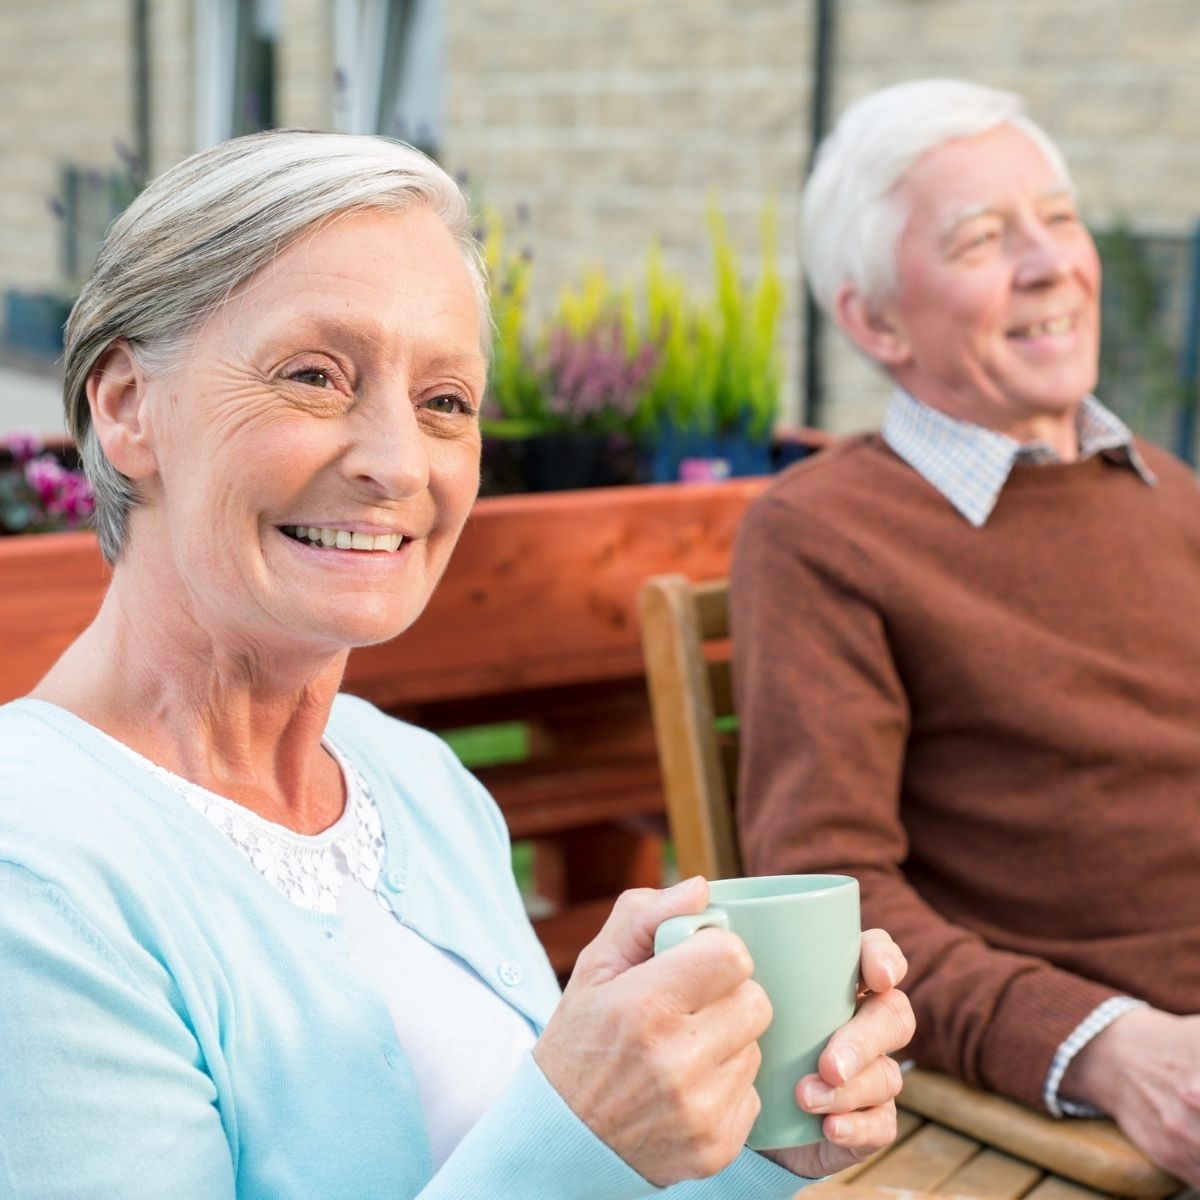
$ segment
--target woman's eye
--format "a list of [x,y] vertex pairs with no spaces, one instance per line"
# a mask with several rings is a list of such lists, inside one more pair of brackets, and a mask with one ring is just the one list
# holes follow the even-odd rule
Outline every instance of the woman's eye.
[[450,415],[459,414],[473,415],[476,410],[467,398],[455,393],[447,393],[437,395],[425,401],[422,405],[426,410]]
[[297,382],[310,386],[322,388],[330,388],[334,386],[330,375],[325,371],[315,368],[304,368],[291,374],[289,378]]

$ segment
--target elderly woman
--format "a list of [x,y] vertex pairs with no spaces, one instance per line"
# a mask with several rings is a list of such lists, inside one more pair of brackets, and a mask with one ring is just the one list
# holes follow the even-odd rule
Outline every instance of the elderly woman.
[[886,1054],[906,1041],[911,1014],[896,985],[906,964],[886,934],[864,937],[864,1004],[830,1044],[819,1075],[798,1081],[798,1102],[825,1117],[825,1143],[764,1156],[742,1149],[755,1109],[756,1039],[771,1015],[739,941],[715,931],[653,959],[652,932],[661,919],[705,905],[704,880],[624,896],[561,996],[511,879],[506,831],[493,803],[439,740],[337,692],[349,649],[394,637],[415,621],[442,573],[477,492],[487,322],[485,287],[461,194],[442,171],[410,148],[370,138],[279,131],[230,142],[184,162],[150,186],[113,228],[67,326],[66,411],[98,497],[97,526],[113,579],[98,616],[29,697],[0,710],[0,1182],[12,1197],[268,1197],[627,1198],[679,1182],[686,1196],[791,1196],[801,1181],[855,1162],[892,1138],[898,1075]]

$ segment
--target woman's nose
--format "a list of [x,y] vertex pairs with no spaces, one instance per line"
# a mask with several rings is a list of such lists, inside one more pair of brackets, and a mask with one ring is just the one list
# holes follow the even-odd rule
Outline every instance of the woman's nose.
[[428,487],[430,466],[426,439],[405,388],[387,394],[367,397],[351,416],[354,426],[353,441],[343,460],[343,472],[357,483],[365,485],[385,498],[398,498],[416,494]]

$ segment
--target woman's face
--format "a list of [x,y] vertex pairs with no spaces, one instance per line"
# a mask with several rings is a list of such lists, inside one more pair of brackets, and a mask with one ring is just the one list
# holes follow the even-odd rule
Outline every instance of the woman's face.
[[174,591],[180,610],[210,634],[256,649],[331,651],[385,640],[406,629],[422,611],[445,567],[478,490],[480,440],[477,414],[485,383],[479,307],[470,274],[451,235],[431,211],[418,207],[398,213],[378,211],[338,217],[292,245],[242,287],[207,323],[173,372],[152,382],[146,413],[156,461],[156,474],[141,486],[148,502],[133,511],[131,549],[148,537],[165,540],[170,563],[155,578]]

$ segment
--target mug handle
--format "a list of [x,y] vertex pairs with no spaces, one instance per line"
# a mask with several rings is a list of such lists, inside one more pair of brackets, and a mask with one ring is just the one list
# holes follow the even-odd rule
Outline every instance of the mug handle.
[[710,906],[699,913],[684,915],[668,918],[659,925],[655,933],[654,954],[659,954],[673,947],[701,929],[714,928],[729,930],[729,918],[724,910],[715,906]]

